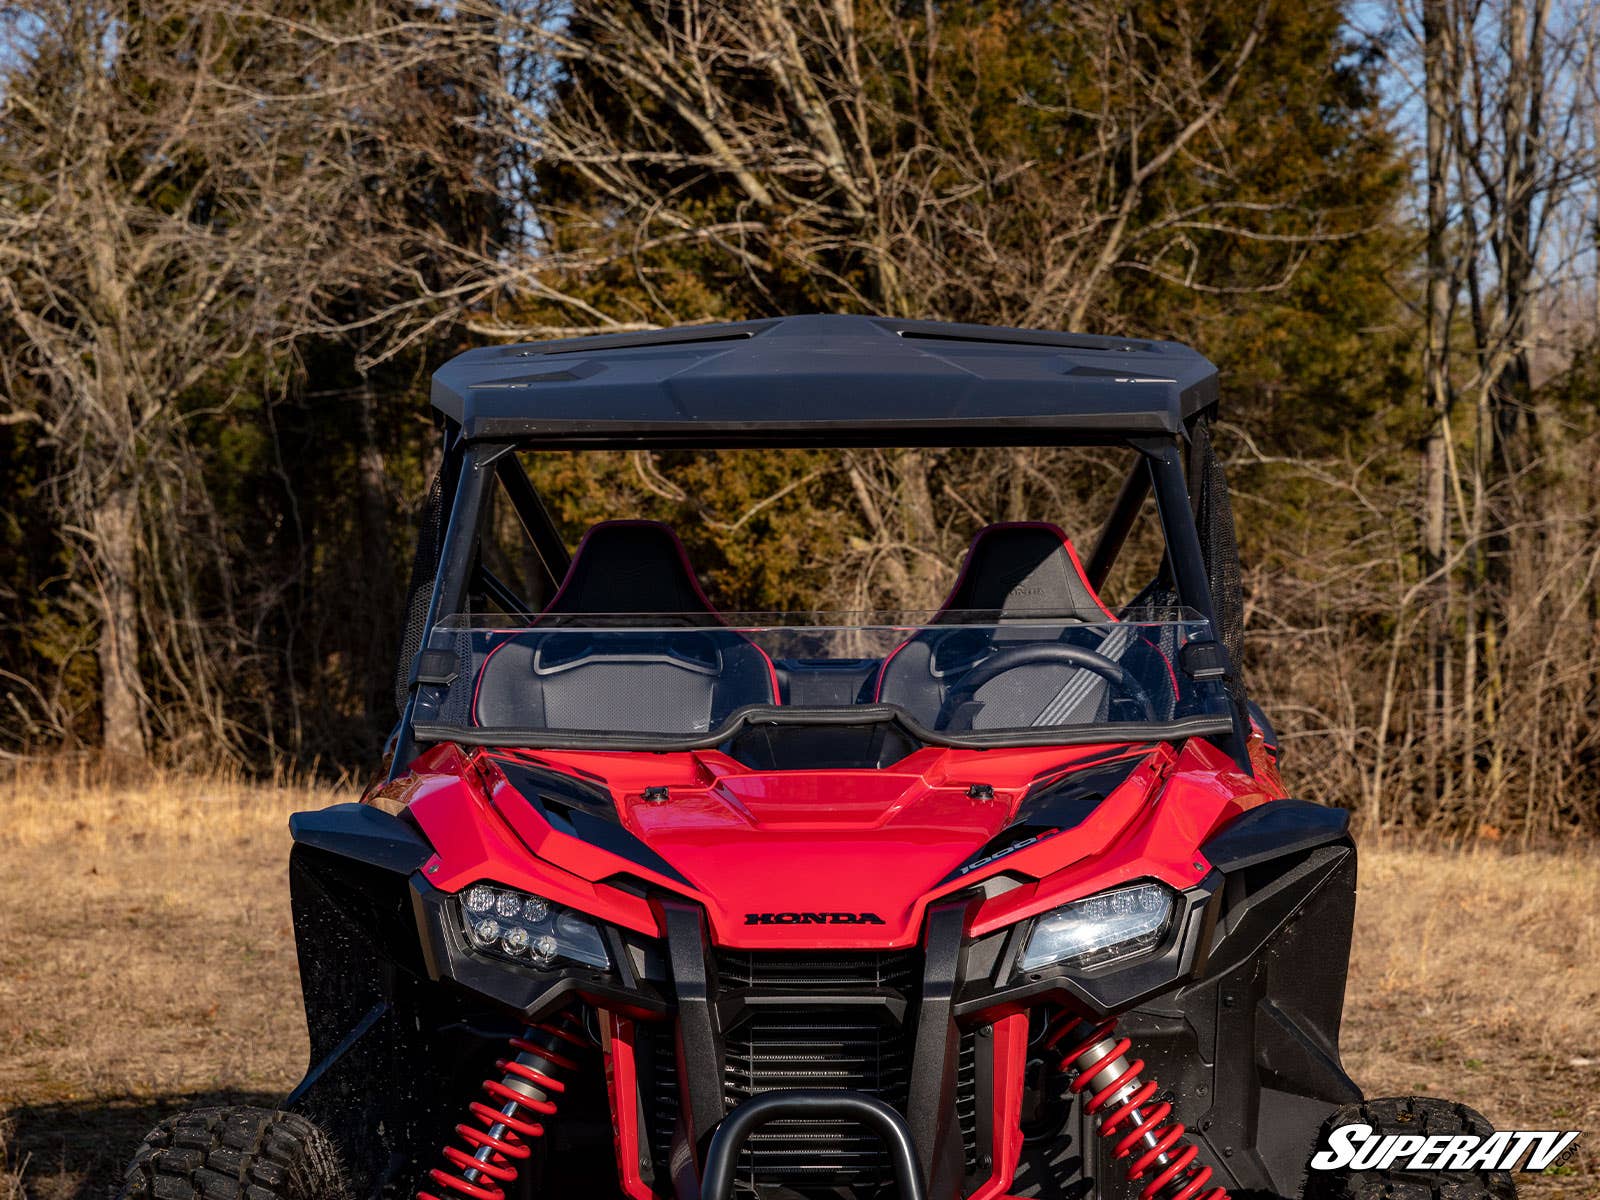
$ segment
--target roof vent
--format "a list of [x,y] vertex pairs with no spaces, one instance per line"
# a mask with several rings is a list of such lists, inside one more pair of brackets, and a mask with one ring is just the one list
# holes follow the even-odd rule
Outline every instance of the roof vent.
[[908,329],[896,331],[902,339],[944,342],[1037,347],[1043,350],[1076,349],[1080,350],[1129,352],[1154,350],[1148,343],[1125,342],[1112,343],[1102,340],[1077,339],[1070,336],[1039,337],[1017,336],[990,336],[959,334]]
[[595,338],[583,339],[587,344],[542,350],[536,347],[523,352],[529,357],[552,356],[575,353],[588,353],[639,348],[668,348],[710,343],[746,340],[754,336],[756,331],[717,332],[699,336],[683,337],[681,328],[642,333],[636,337],[615,334],[616,340],[599,341]]

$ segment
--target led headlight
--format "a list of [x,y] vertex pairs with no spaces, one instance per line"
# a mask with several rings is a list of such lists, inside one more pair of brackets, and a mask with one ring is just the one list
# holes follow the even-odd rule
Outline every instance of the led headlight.
[[1137,956],[1159,946],[1175,910],[1172,890],[1152,880],[1111,889],[1070,903],[1036,918],[1018,964],[1025,971],[1058,964],[1074,967],[1098,966]]
[[587,918],[538,896],[496,885],[476,883],[457,896],[464,931],[471,947],[480,953],[538,967],[549,966],[563,960],[606,969],[611,963],[600,932]]

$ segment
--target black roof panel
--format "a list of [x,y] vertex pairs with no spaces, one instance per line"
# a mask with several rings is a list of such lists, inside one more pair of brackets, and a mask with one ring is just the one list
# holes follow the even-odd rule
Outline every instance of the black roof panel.
[[484,348],[458,355],[433,375],[432,404],[473,439],[514,440],[552,446],[681,446],[999,444],[1108,439],[1133,435],[1179,433],[1185,420],[1216,401],[1216,369],[1205,357],[1178,343],[855,316],[802,316]]

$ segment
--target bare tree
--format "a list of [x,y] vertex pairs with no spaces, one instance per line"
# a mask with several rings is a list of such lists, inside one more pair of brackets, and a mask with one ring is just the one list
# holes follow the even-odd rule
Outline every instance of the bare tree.
[[1416,589],[1401,589],[1418,605],[1427,666],[1421,680],[1427,701],[1418,732],[1428,796],[1445,802],[1501,785],[1504,740],[1495,728],[1503,713],[1509,621],[1521,604],[1513,578],[1519,553],[1558,527],[1565,513],[1543,513],[1542,468],[1551,462],[1551,443],[1540,437],[1534,366],[1536,353],[1570,365],[1578,340],[1557,348],[1547,316],[1582,291],[1592,264],[1577,234],[1598,177],[1586,97],[1591,94],[1597,9],[1586,0],[1416,0],[1390,10],[1395,22],[1376,42],[1390,54],[1392,92],[1400,96],[1399,117],[1420,159],[1416,188],[1423,267],[1420,295],[1423,432],[1415,548]]
[[1449,259],[1450,218],[1448,180],[1451,161],[1451,103],[1459,64],[1448,0],[1423,0],[1422,15],[1426,173],[1426,218],[1423,375],[1428,426],[1424,438],[1421,475],[1423,496],[1422,569],[1430,595],[1427,626],[1430,776],[1438,774],[1438,749],[1443,743],[1449,705],[1449,659],[1445,642],[1448,588],[1445,573],[1447,526],[1447,441],[1454,402],[1449,365],[1449,347],[1456,281]]
[[1593,748],[1593,619],[1597,538],[1592,375],[1582,365],[1600,324],[1578,315],[1595,283],[1596,258],[1589,249],[1600,165],[1595,156],[1594,102],[1600,14],[1588,0],[1417,0],[1385,10],[1394,21],[1373,43],[1390,55],[1390,92],[1399,97],[1398,125],[1413,147],[1418,259],[1402,263],[1393,286],[1414,301],[1420,325],[1420,394],[1406,407],[1421,435],[1420,454],[1403,464],[1381,445],[1364,462],[1291,462],[1251,451],[1260,471],[1316,480],[1317,524],[1346,533],[1340,549],[1275,546],[1293,565],[1282,574],[1257,580],[1257,643],[1276,670],[1267,679],[1319,777],[1342,777],[1376,824],[1487,832],[1519,826],[1525,839],[1594,824],[1593,796],[1582,783]]
[[9,326],[8,421],[31,421],[66,467],[56,484],[67,530],[83,551],[82,585],[98,618],[104,747],[113,754],[142,756],[153,729],[148,671],[158,672],[181,704],[224,736],[219,647],[202,636],[188,580],[217,563],[169,528],[182,515],[172,498],[205,507],[187,437],[191,393],[207,380],[211,398],[232,360],[272,361],[297,333],[339,326],[343,299],[360,291],[396,303],[422,268],[394,237],[382,200],[412,150],[383,136],[397,85],[426,58],[423,47],[380,35],[397,20],[384,6],[345,6],[308,33],[309,14],[289,8],[264,21],[220,1],[36,0],[6,18],[11,37],[0,98],[0,320]]

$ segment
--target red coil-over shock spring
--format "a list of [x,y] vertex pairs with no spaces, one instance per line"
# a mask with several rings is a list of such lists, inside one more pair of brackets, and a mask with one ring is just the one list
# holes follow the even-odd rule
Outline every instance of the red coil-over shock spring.
[[1154,1080],[1142,1082],[1139,1077],[1145,1068],[1144,1060],[1127,1058],[1132,1042],[1115,1034],[1116,1021],[1107,1019],[1096,1024],[1068,1014],[1056,1019],[1047,1037],[1046,1048],[1063,1054],[1059,1067],[1068,1073],[1070,1090],[1075,1094],[1088,1094],[1083,1106],[1086,1113],[1097,1117],[1099,1134],[1108,1138],[1119,1136],[1112,1147],[1115,1160],[1133,1159],[1123,1167],[1129,1180],[1136,1183],[1147,1178],[1140,1200],[1230,1200],[1222,1186],[1205,1190],[1213,1173],[1211,1167],[1195,1162],[1199,1151],[1184,1138],[1185,1126],[1176,1122],[1166,1123],[1173,1107],[1164,1101],[1150,1104],[1160,1087]]
[[532,1155],[531,1141],[544,1135],[544,1127],[529,1115],[548,1116],[556,1111],[555,1097],[564,1091],[566,1084],[553,1076],[555,1071],[577,1068],[568,1053],[587,1044],[571,1027],[570,1013],[527,1029],[522,1036],[508,1039],[514,1054],[497,1060],[494,1067],[501,1077],[485,1079],[481,1089],[494,1104],[475,1101],[468,1106],[473,1123],[456,1124],[455,1133],[466,1148],[448,1144],[441,1149],[448,1166],[430,1170],[429,1177],[439,1192],[418,1191],[419,1200],[505,1200],[504,1186],[515,1179],[523,1162]]

